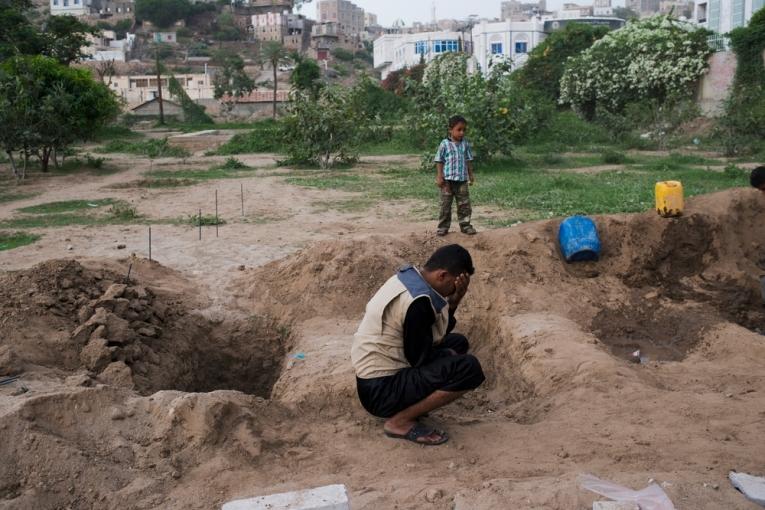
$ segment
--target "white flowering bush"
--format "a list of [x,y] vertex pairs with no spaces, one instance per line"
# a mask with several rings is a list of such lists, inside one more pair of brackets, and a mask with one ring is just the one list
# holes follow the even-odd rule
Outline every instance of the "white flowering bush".
[[500,156],[510,156],[515,143],[539,128],[552,114],[554,106],[531,92],[523,89],[512,80],[509,73],[511,61],[495,61],[486,76],[478,72],[470,72],[468,56],[463,53],[448,53],[432,61],[427,67],[421,84],[410,82],[408,86],[413,98],[413,110],[408,123],[417,142],[428,151],[423,156],[423,167],[432,168],[433,156],[439,143],[447,134],[448,118],[454,115],[461,115],[468,120],[467,137],[471,142],[476,160],[487,160]]
[[707,31],[685,22],[678,21],[667,16],[659,16],[629,23],[625,27],[607,34],[578,56],[569,59],[561,81],[560,100],[561,104],[570,104],[577,112],[591,118],[597,108],[603,108],[611,112],[621,112],[628,103],[644,100],[674,101],[689,97],[693,94],[695,85],[708,67],[707,61],[711,51],[707,43]]

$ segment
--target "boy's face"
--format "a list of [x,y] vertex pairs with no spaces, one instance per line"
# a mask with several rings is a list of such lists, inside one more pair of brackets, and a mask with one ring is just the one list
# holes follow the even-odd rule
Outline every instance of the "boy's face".
[[453,126],[450,130],[450,135],[452,139],[456,141],[460,141],[464,138],[466,130],[466,123],[460,122]]

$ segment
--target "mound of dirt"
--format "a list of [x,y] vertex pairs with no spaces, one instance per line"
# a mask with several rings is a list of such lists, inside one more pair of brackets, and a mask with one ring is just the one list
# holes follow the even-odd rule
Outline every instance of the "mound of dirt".
[[75,261],[56,261],[42,264],[30,270],[7,274],[0,279],[3,319],[0,325],[0,375],[17,373],[35,368],[43,368],[68,373],[83,372],[88,376],[81,384],[92,384],[91,380],[148,394],[159,390],[206,391],[233,389],[267,397],[280,371],[287,336],[271,319],[260,317],[213,322],[192,311],[183,295],[160,294],[132,279],[129,283],[112,271],[87,269]]

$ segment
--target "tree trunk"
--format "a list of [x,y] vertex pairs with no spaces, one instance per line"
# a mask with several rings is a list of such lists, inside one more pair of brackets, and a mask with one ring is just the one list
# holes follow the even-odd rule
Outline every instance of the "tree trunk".
[[6,154],[8,155],[11,165],[13,175],[17,180],[21,178],[20,174],[19,173],[11,150],[6,150]]
[[277,68],[278,62],[272,60],[273,70],[274,81],[273,102],[273,118],[276,119],[277,115],[277,90],[278,86],[277,77]]
[[41,167],[42,172],[48,172],[49,168],[49,164],[50,156],[53,149],[46,147],[42,149],[42,153],[40,157]]
[[160,119],[159,121],[160,125],[164,125],[164,111],[163,106],[162,91],[161,70],[159,58],[159,47],[157,47],[156,54],[156,66],[157,80],[158,90],[159,112]]
[[58,151],[57,147],[52,149],[52,154],[54,166],[56,169],[60,169],[61,167],[58,160]]

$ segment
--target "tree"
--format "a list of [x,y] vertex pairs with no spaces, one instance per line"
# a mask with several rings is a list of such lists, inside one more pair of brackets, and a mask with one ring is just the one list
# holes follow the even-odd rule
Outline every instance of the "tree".
[[241,34],[239,29],[235,23],[232,14],[228,12],[223,12],[217,18],[215,24],[214,38],[220,41],[235,41],[241,39]]
[[0,61],[10,58],[16,55],[44,55],[53,57],[63,64],[68,64],[83,57],[82,48],[89,46],[88,35],[96,35],[99,30],[84,23],[71,16],[49,16],[42,25],[42,29],[38,29],[29,19],[35,12],[31,4],[26,0],[3,0],[0,4]]
[[42,32],[45,47],[44,54],[53,57],[61,63],[66,65],[79,60],[84,56],[82,49],[90,45],[88,35],[94,36],[100,33],[99,29],[85,24],[73,16],[50,16],[45,23]]
[[610,32],[578,56],[569,60],[561,80],[560,103],[571,105],[580,114],[592,119],[596,109],[601,108],[614,113],[622,112],[627,104],[643,100],[654,100],[654,104],[660,104],[668,100],[677,101],[690,97],[695,90],[694,86],[708,67],[707,60],[712,51],[707,42],[707,31],[666,16],[658,16],[629,23],[622,29]]
[[116,117],[120,110],[119,103],[115,95],[102,83],[95,81],[87,70],[70,68],[49,57],[39,56],[24,56],[8,59],[0,67],[0,143],[11,159],[14,174],[23,178],[23,172],[18,172],[13,156],[13,152],[22,151],[25,161],[30,153],[39,158],[43,171],[48,171],[50,156],[58,164],[56,154],[75,142],[89,139],[109,121]]
[[273,118],[276,118],[277,114],[277,93],[278,87],[277,74],[278,66],[288,62],[288,53],[282,44],[276,41],[266,41],[261,48],[261,55],[263,59],[271,64],[273,71]]
[[192,14],[193,8],[188,0],[135,0],[135,14],[137,20],[148,21],[160,28],[165,28],[170,26],[177,21],[183,19]]
[[215,99],[221,100],[229,113],[241,97],[250,94],[255,87],[255,83],[253,79],[247,75],[244,69],[244,62],[240,56],[233,54],[228,54],[223,57],[223,63],[221,68],[215,76],[213,83],[214,87],[214,95]]
[[567,60],[580,54],[609,31],[607,27],[576,23],[566,24],[562,30],[554,31],[541,43],[534,48],[530,53],[526,64],[517,71],[515,76],[521,85],[540,92],[553,100],[557,101],[560,94],[560,80],[563,74]]
[[294,88],[301,91],[306,91],[315,96],[322,85],[321,80],[321,70],[318,64],[315,60],[305,57],[295,52],[291,57],[296,64],[290,76],[290,81]]

